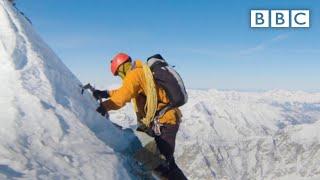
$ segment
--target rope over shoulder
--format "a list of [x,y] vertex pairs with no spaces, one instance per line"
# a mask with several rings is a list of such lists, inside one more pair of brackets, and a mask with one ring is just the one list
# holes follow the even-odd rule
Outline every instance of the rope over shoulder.
[[142,122],[148,127],[150,127],[151,122],[154,120],[156,114],[157,108],[157,101],[158,103],[156,88],[152,72],[151,72],[150,68],[147,64],[143,63],[143,73],[144,71],[147,87],[146,92],[147,102],[146,100],[145,110],[146,114],[145,118],[143,118]]

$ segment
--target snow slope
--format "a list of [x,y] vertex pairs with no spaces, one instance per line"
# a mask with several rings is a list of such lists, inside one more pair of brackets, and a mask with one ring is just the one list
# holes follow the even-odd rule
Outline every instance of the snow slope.
[[88,92],[81,96],[79,87],[80,82],[68,69],[34,31],[28,21],[6,0],[0,0],[0,80],[1,84],[0,93],[0,179],[12,178],[43,179],[126,179],[133,177],[135,167],[130,167],[130,159],[122,155],[130,151],[130,144],[134,138],[115,127],[112,123],[95,112],[97,105]]

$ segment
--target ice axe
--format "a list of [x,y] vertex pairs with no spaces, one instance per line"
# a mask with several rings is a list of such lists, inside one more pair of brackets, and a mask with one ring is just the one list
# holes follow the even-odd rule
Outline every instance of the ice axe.
[[[88,89],[93,93],[95,90],[95,88],[89,83],[87,84],[83,86],[84,85],[79,85],[82,90],[81,91],[82,96],[84,92],[84,91]],[[100,96],[99,99],[100,105],[102,103],[102,99]]]
[[[84,91],[88,89],[93,93],[96,89],[89,83],[87,84],[83,86],[84,85],[79,85],[81,89],[81,93],[83,96]],[[99,95],[99,103],[102,104],[102,99]],[[109,116],[107,112],[106,114],[106,118],[109,118]]]
[[89,83],[87,84],[83,86],[84,85],[79,85],[82,90],[81,93],[83,96],[84,90],[90,89],[89,90],[93,93],[95,90],[95,88]]

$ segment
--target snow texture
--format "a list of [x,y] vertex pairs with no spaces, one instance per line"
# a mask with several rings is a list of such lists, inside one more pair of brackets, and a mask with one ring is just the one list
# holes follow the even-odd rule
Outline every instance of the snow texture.
[[126,133],[115,126],[107,119],[95,112],[97,104],[88,92],[82,95],[79,86],[80,82],[41,39],[35,32],[30,24],[21,13],[6,0],[0,0],[0,116],[0,179],[14,178],[37,179],[123,179],[134,178],[138,167],[127,157],[133,147],[129,144],[134,142],[138,145],[132,132]]

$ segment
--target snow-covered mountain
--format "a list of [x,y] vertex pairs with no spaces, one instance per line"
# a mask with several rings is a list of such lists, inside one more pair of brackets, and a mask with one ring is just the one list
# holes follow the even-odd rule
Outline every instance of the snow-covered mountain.
[[129,153],[134,136],[119,130],[112,123],[95,112],[97,105],[89,93],[82,95],[79,87],[80,82],[68,69],[34,31],[29,22],[6,0],[0,0],[0,81],[1,85],[0,92],[0,179],[12,178],[43,179],[126,179],[134,176],[136,167],[130,167],[130,160],[124,154]]
[[[130,156],[133,151],[141,146],[130,129],[124,131],[113,125],[111,121],[117,123],[125,128],[136,128],[135,116],[130,105],[118,111],[110,112],[110,120],[102,117],[94,111],[97,105],[89,93],[81,95],[79,87],[80,81],[69,71],[52,51],[35,32],[27,20],[6,0],[0,0],[0,166],[0,179],[13,179],[17,178],[30,179],[142,179],[150,176],[141,172],[140,167],[131,160]],[[280,90],[274,91],[255,93],[209,90],[189,90],[189,102],[181,108],[184,115],[177,138],[176,153],[177,162],[189,179],[320,179],[320,93],[293,92]]]
[[[184,115],[178,135],[175,155],[179,164],[190,179],[290,179],[320,179],[320,93],[292,92],[279,90],[259,93],[209,90],[189,90],[189,102],[181,108]],[[110,119],[124,126],[135,127],[134,117],[130,105],[120,112],[111,113]]]
[[244,93],[228,91],[228,92],[210,90],[208,91],[190,91],[190,102],[183,109],[184,117],[181,130],[178,137],[178,146],[177,157],[184,168],[191,179],[200,177],[205,179],[227,177],[231,179],[278,179],[282,178],[295,179],[300,179],[306,177],[320,178],[320,93],[289,92],[287,91],[273,91],[262,93]]

